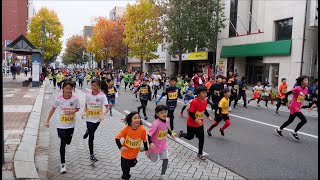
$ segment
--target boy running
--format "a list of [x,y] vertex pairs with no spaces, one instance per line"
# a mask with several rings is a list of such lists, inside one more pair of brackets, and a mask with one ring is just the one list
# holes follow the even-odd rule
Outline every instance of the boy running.
[[135,92],[136,94],[139,93],[140,95],[140,99],[141,105],[142,106],[138,107],[138,112],[140,115],[140,111],[142,108],[145,119],[146,120],[148,119],[146,115],[146,109],[148,101],[148,100],[151,101],[151,89],[149,85],[147,84],[148,80],[148,78],[146,77],[144,77],[142,83]]

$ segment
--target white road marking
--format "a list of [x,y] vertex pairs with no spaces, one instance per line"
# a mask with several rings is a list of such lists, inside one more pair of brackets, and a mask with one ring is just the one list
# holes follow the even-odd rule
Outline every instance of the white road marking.
[[[198,153],[198,148],[197,148],[190,144],[184,141],[179,138],[175,138],[177,139],[174,141],[176,141],[189,149],[197,153]],[[141,118],[142,122],[149,127],[151,127],[151,123]],[[130,112],[131,111],[125,110],[124,109],[124,113],[129,114]],[[203,155],[208,156],[209,154],[205,152],[203,152]],[[173,140],[169,135],[168,137]]]
[[13,94],[4,94],[4,97],[13,97],[15,95]]
[[33,96],[29,95],[27,95],[27,94],[22,97],[27,98],[31,98]]
[[3,112],[31,112],[33,107],[33,105],[4,105],[3,108]]

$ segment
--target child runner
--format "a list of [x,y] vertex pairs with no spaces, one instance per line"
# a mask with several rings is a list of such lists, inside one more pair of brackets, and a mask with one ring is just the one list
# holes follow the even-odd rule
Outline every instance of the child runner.
[[221,92],[224,88],[224,85],[222,83],[222,76],[217,76],[216,79],[216,83],[211,86],[209,90],[209,93],[212,99],[212,103],[211,108],[215,110],[215,119],[217,115],[218,105],[219,102],[222,97],[221,96]]
[[286,82],[286,78],[282,78],[281,82],[282,80],[282,82],[279,86],[279,91],[277,97],[277,101],[278,99],[276,106],[276,110],[274,114],[277,115],[279,115],[278,111],[281,105],[286,105],[285,101],[284,103],[285,95],[287,92],[287,90],[288,86]]
[[207,94],[207,90],[205,86],[199,86],[196,91],[197,95],[197,97],[192,101],[190,105],[188,118],[187,123],[187,133],[183,133],[183,130],[180,130],[179,134],[179,138],[183,137],[186,139],[190,140],[194,138],[195,134],[199,141],[198,147],[198,151],[197,158],[204,161],[207,159],[204,155],[203,157],[204,136],[204,130],[203,115],[205,115],[210,119],[208,120],[213,121],[206,109],[207,105],[207,99],[206,101]]
[[160,74],[159,75],[159,70],[157,70],[156,69],[155,74],[152,75],[153,82],[154,86],[154,91],[153,98],[156,99],[157,99],[157,91],[161,88],[159,87],[160,85],[160,81],[162,78]]
[[64,78],[64,76],[61,72],[60,70],[59,72],[56,76],[56,78],[57,84],[60,90],[62,89],[62,82]]
[[52,70],[53,82],[54,89],[56,89],[56,82],[57,84],[56,75],[57,75],[54,70]]
[[80,88],[83,89],[83,83],[85,75],[84,72],[80,72],[77,76],[78,81],[79,85]]
[[[89,144],[90,156],[90,161],[93,163],[98,161],[94,155],[93,148],[94,134],[98,127],[100,123],[105,117],[108,112],[108,101],[105,94],[104,93],[100,91],[101,85],[101,84],[100,80],[96,79],[91,81],[91,87],[92,91],[88,92],[85,97],[85,103],[84,112],[82,116],[83,120],[86,117],[87,130],[83,137],[85,140],[89,135],[88,146]],[[103,110],[105,106],[106,110],[104,112]]]
[[121,76],[122,75],[118,74],[116,80],[116,87],[118,94],[120,94],[119,91],[120,91],[121,83]]
[[108,101],[109,106],[110,116],[112,116],[112,108],[115,104],[115,94],[117,91],[118,90],[114,87],[113,80],[109,79],[106,79],[106,83],[107,83],[106,89],[104,93],[106,94]]
[[89,84],[91,77],[91,76],[88,72],[86,76],[87,86]]
[[313,84],[309,89],[309,96],[308,100],[312,102],[308,104],[310,105],[303,106],[300,108],[308,108],[308,112],[311,112],[313,108],[317,107],[319,105],[318,102],[318,79],[315,79]]
[[131,72],[128,76],[129,80],[129,87],[132,92],[133,89],[133,83],[135,79],[135,74]]
[[224,119],[225,123],[223,127],[219,129],[222,136],[224,136],[224,131],[230,124],[230,120],[228,111],[229,107],[229,100],[231,93],[229,89],[227,88],[222,90],[223,98],[219,101],[219,105],[218,112],[217,111],[218,116],[219,117],[215,118],[215,122],[211,125],[209,129],[207,129],[208,136],[212,136],[211,132],[213,128],[217,126],[222,119],[223,121]]
[[124,80],[125,86],[125,91],[126,91],[129,81],[129,76],[127,70],[122,76]]
[[[142,124],[142,122],[140,116],[138,112],[132,112],[126,116],[125,121],[127,125],[123,128],[115,138],[116,143],[121,152],[121,163],[122,173],[123,171],[122,179],[130,179],[131,175],[130,174],[130,168],[134,167],[137,163],[138,162],[136,158],[140,150],[140,145],[142,140],[143,141],[145,153],[147,155],[148,146],[147,141],[146,134],[146,130]],[[123,138],[124,140],[122,144],[121,144],[120,140]]]
[[157,105],[155,109],[155,120],[152,124],[150,129],[147,134],[148,136],[149,148],[148,153],[147,151],[148,156],[152,162],[155,162],[160,158],[163,162],[162,161],[161,179],[166,179],[166,178],[165,174],[168,166],[168,145],[166,140],[168,135],[169,134],[174,140],[176,136],[173,136],[171,131],[167,128],[169,128],[169,122],[167,119],[167,107],[163,105]]
[[[299,140],[297,132],[303,125],[307,123],[307,121],[304,115],[302,114],[301,109],[301,105],[302,105],[305,98],[308,94],[308,90],[307,86],[308,84],[308,80],[307,76],[300,76],[297,80],[297,87],[294,88],[290,91],[285,94],[285,101],[290,110],[290,114],[289,118],[279,129],[275,129],[275,130],[279,136],[283,136],[282,134],[282,130],[286,127],[292,123],[296,116],[297,117],[302,121],[296,126],[296,127],[293,133],[291,131],[291,134],[295,140]],[[288,99],[288,95],[291,95],[289,94],[293,94],[293,98],[291,102],[289,107]]]
[[57,129],[58,135],[61,141],[60,144],[60,150],[61,166],[60,173],[66,173],[67,171],[65,161],[65,149],[67,144],[69,145],[71,142],[74,130],[75,124],[75,113],[79,111],[80,107],[79,100],[77,97],[72,95],[73,83],[71,82],[65,82],[63,85],[63,95],[57,97],[53,104],[53,106],[48,116],[48,117],[45,125],[48,129],[50,124],[50,120],[55,111],[57,110],[57,117],[55,123],[57,123]]
[[146,77],[144,77],[142,83],[135,92],[137,95],[138,91],[140,95],[140,99],[141,105],[142,106],[138,107],[138,112],[140,115],[140,111],[142,108],[145,119],[146,120],[148,119],[146,115],[146,109],[148,101],[148,100],[151,101],[151,89],[149,85],[147,84],[148,80],[148,78]]
[[184,97],[184,105],[181,110],[180,115],[182,117],[183,117],[183,113],[187,106],[190,105],[190,104],[194,98],[195,92],[194,84],[192,79],[189,79],[187,80],[189,85],[186,90],[186,95]]
[[71,76],[71,80],[73,84],[74,82],[74,92],[76,87],[77,78],[76,74],[72,74]]
[[252,90],[253,90],[254,94],[253,92],[253,98],[249,100],[248,99],[248,103],[249,105],[250,101],[258,99],[257,104],[258,107],[262,107],[259,105],[259,103],[261,100],[261,98],[260,97],[263,90],[264,89],[262,85],[261,86],[261,82],[258,82],[256,86],[254,86]]
[[136,99],[137,102],[138,100],[137,90],[141,82],[140,77],[138,76],[134,77],[136,78],[134,82],[133,83],[133,88]]
[[241,98],[242,96],[244,104],[244,108],[247,108],[246,91],[248,89],[246,84],[246,80],[247,80],[246,76],[243,76],[240,81],[239,79],[237,82],[237,84],[239,88],[238,96],[235,99],[234,108],[236,108],[237,104],[237,103]]
[[183,80],[181,75],[179,73],[177,80],[177,87],[181,89],[182,89],[184,82],[184,80]]
[[53,79],[53,76],[51,71],[48,75],[49,82],[51,83]]
[[159,103],[163,96],[167,96],[166,104],[168,109],[168,116],[170,119],[170,127],[173,134],[174,135],[176,134],[174,130],[174,123],[173,125],[174,117],[174,111],[177,105],[177,100],[178,98],[182,99],[183,98],[181,94],[181,90],[177,87],[176,86],[177,78],[174,76],[173,75],[170,79],[170,86],[162,93],[161,97],[157,100],[156,105]]
[[272,94],[272,88],[270,83],[268,82],[267,82],[264,88],[264,95],[262,99],[263,100],[267,103],[264,104],[266,105],[264,106],[268,108],[268,102],[270,98],[270,94]]

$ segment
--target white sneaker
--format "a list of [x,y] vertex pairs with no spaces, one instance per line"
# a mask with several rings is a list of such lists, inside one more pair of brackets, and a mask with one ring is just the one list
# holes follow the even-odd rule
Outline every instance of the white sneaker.
[[61,168],[60,173],[63,174],[67,172],[66,165],[64,162],[62,165],[61,163]]
[[164,174],[160,176],[160,180],[167,180],[166,174],[165,176]]
[[232,109],[233,108],[229,107],[229,111],[232,111]]

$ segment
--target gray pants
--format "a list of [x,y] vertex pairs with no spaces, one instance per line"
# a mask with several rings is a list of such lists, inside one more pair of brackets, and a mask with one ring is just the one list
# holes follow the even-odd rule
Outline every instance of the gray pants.
[[13,79],[14,81],[16,78],[16,73],[12,73]]

